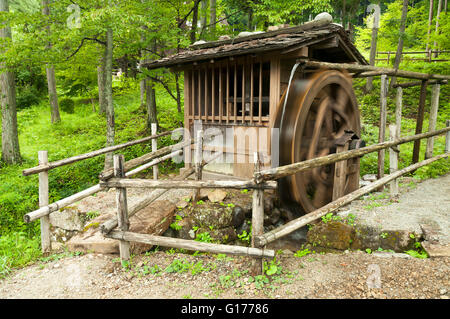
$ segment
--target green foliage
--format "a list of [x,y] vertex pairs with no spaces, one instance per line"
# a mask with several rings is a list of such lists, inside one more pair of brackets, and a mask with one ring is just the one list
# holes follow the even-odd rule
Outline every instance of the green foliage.
[[203,233],[196,234],[196,236],[195,240],[201,242],[211,243],[213,241],[209,232],[201,232]]
[[282,269],[280,261],[277,261],[275,256],[274,259],[268,262],[266,261],[264,261],[263,266],[264,273],[269,276],[278,275],[280,275],[282,271]]
[[12,268],[25,266],[34,261],[36,261],[41,254],[40,245],[40,239],[38,236],[31,239],[27,237],[25,233],[19,232],[4,234],[0,237],[0,278],[7,276],[11,272]]
[[307,247],[306,249],[300,250],[299,250],[296,252],[295,252],[294,256],[299,258],[302,257],[307,256],[305,255],[311,254],[311,252]]
[[70,114],[73,114],[74,112],[75,103],[73,99],[69,98],[64,98],[60,100],[59,103],[60,110]]
[[205,264],[201,261],[195,262],[197,263],[192,262],[188,263],[186,259],[181,260],[177,259],[176,258],[173,262],[164,269],[164,272],[171,273],[182,273],[189,272],[193,275],[196,275],[203,272],[208,272],[214,269],[215,269],[216,265],[211,263]]
[[170,223],[170,228],[174,229],[174,230],[178,231],[182,229],[182,226],[177,223],[182,220],[182,217],[178,215],[175,215],[175,223],[174,221],[171,225]]

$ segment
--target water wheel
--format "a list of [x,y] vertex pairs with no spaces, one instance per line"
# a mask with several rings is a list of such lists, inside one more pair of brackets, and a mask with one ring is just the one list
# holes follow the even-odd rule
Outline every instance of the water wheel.
[[[283,109],[286,92],[284,94],[277,109],[275,127],[281,128],[280,133],[280,141],[279,164],[284,165],[327,155],[336,152],[337,146],[337,141],[350,131],[360,137],[360,118],[356,98],[353,91],[350,78],[342,72],[326,70],[313,73],[309,78],[299,78],[303,75],[300,75],[292,81],[283,116]],[[296,202],[301,205],[305,213],[313,211],[332,201],[336,175],[336,163],[305,171],[279,180],[280,195],[285,199]],[[353,191],[359,187],[359,159],[347,160],[344,178],[338,193],[342,195]]]

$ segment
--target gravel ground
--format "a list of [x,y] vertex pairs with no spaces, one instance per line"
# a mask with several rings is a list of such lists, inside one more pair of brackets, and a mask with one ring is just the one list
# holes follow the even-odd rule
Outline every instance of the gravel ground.
[[[268,282],[264,283],[248,273],[249,258],[245,257],[219,257],[212,255],[193,255],[159,251],[134,258],[129,269],[124,269],[119,263],[116,256],[93,254],[66,257],[48,262],[41,262],[17,271],[0,282],[0,298],[58,298],[102,299],[106,298],[135,299],[180,299],[184,298],[203,299],[230,298],[242,299],[263,298],[287,299],[336,298],[358,298],[447,299],[450,295],[450,283],[449,276],[450,258],[418,259],[401,254],[352,252],[337,254],[312,254],[299,258],[287,253],[281,254],[278,258],[278,273],[268,277]],[[191,262],[198,265],[196,274],[191,271],[169,273],[167,267],[177,260],[187,264]],[[154,269],[156,264],[162,271],[153,275],[149,270]]]

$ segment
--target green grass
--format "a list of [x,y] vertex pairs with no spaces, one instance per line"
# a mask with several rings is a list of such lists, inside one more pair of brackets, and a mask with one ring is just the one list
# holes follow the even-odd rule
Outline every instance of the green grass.
[[[2,243],[0,254],[0,273],[4,274],[13,267],[22,266],[35,259],[40,243],[40,235],[39,220],[27,225],[23,220],[23,215],[38,208],[38,176],[34,175],[26,177],[22,176],[22,170],[38,165],[37,154],[40,150],[48,150],[49,162],[84,153],[105,147],[106,141],[106,118],[93,111],[92,104],[82,104],[82,98],[76,98],[75,103],[75,111],[72,115],[61,111],[61,123],[51,125],[50,120],[50,111],[46,100],[37,105],[18,111],[18,126],[20,150],[23,160],[23,164],[7,166],[0,161],[0,239]],[[49,174],[49,189],[50,203],[64,198],[98,183],[98,176],[104,166],[104,155],[51,170]],[[114,97],[116,130],[115,137],[115,144],[131,141],[148,135],[145,131],[145,116],[140,108],[139,93],[136,89]],[[172,129],[178,127],[179,120],[183,115],[178,114],[175,101],[164,91],[160,90],[157,95],[159,125],[164,129]],[[144,144],[135,146],[116,152],[124,154],[126,161],[150,152],[149,145]],[[166,161],[158,168],[162,174],[176,170],[181,165]],[[158,139],[159,148],[172,143],[170,136]],[[16,251],[25,250],[34,248],[29,257],[19,255]],[[13,239],[19,236],[20,241]],[[97,111],[99,104],[95,104]]]
[[37,260],[37,258],[41,256],[40,245],[40,239],[36,237],[32,239],[28,238],[25,233],[16,232],[0,236],[0,279],[8,275],[13,268],[24,266],[32,262]]
[[[366,145],[378,144],[378,135],[380,82],[379,77],[374,77],[374,90],[366,95],[363,90],[365,83],[365,79],[354,79],[354,85],[355,93],[357,97],[361,115],[362,125],[361,138],[366,141]],[[403,98],[401,133],[402,136],[410,136],[415,134],[417,109],[418,105],[420,87],[415,87],[404,89]],[[417,170],[412,176],[418,179],[434,178],[450,171],[450,161],[446,160],[440,160]],[[450,88],[446,85],[441,85],[437,124],[435,129],[441,129],[445,127],[445,121],[450,118]],[[361,158],[361,175],[377,173],[377,151],[366,155]],[[415,143],[411,142],[399,146],[400,151],[399,158],[399,170],[412,164],[413,144]],[[387,102],[387,125],[395,123],[395,100],[396,90],[393,89],[389,91]],[[434,138],[434,155],[443,154],[445,147],[445,136],[442,135]],[[427,132],[429,124],[428,120],[430,107],[431,86],[429,86],[427,92],[427,98],[425,108],[425,115],[422,132]],[[419,160],[424,160],[427,139],[421,141],[420,155]],[[413,69],[411,65],[404,66],[419,72],[434,71],[427,65],[421,66],[427,70],[422,70],[417,66]],[[386,149],[385,164],[385,173],[389,174],[389,151]],[[445,70],[435,71],[434,73],[446,74]],[[389,140],[389,130],[386,128],[386,140]],[[400,79],[399,81],[404,82],[409,80]]]

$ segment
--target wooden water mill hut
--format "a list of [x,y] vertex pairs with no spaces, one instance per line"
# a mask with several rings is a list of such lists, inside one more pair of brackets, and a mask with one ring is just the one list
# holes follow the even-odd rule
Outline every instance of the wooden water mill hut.
[[[351,83],[351,77],[345,72],[303,67],[302,61],[314,61],[340,63],[368,64],[352,43],[342,26],[332,23],[329,15],[299,26],[283,28],[273,31],[249,33],[235,38],[195,44],[177,54],[143,64],[147,69],[169,68],[173,71],[184,72],[184,127],[195,137],[194,127],[195,121],[201,121],[202,129],[215,128],[223,132],[224,142],[208,145],[212,149],[222,148],[225,155],[220,163],[210,164],[204,169],[237,177],[251,177],[253,173],[253,153],[257,151],[265,155],[263,162],[264,167],[274,167],[334,153],[344,139],[358,139],[360,128],[359,112]],[[286,178],[279,184],[283,195],[301,204],[305,211],[309,212],[331,201],[333,194],[333,182],[337,173],[334,164]],[[359,180],[359,159],[348,160],[346,173],[340,195],[357,189]],[[285,98],[294,65],[297,69],[290,85],[287,102]],[[190,159],[186,156],[186,165],[192,165]]]

